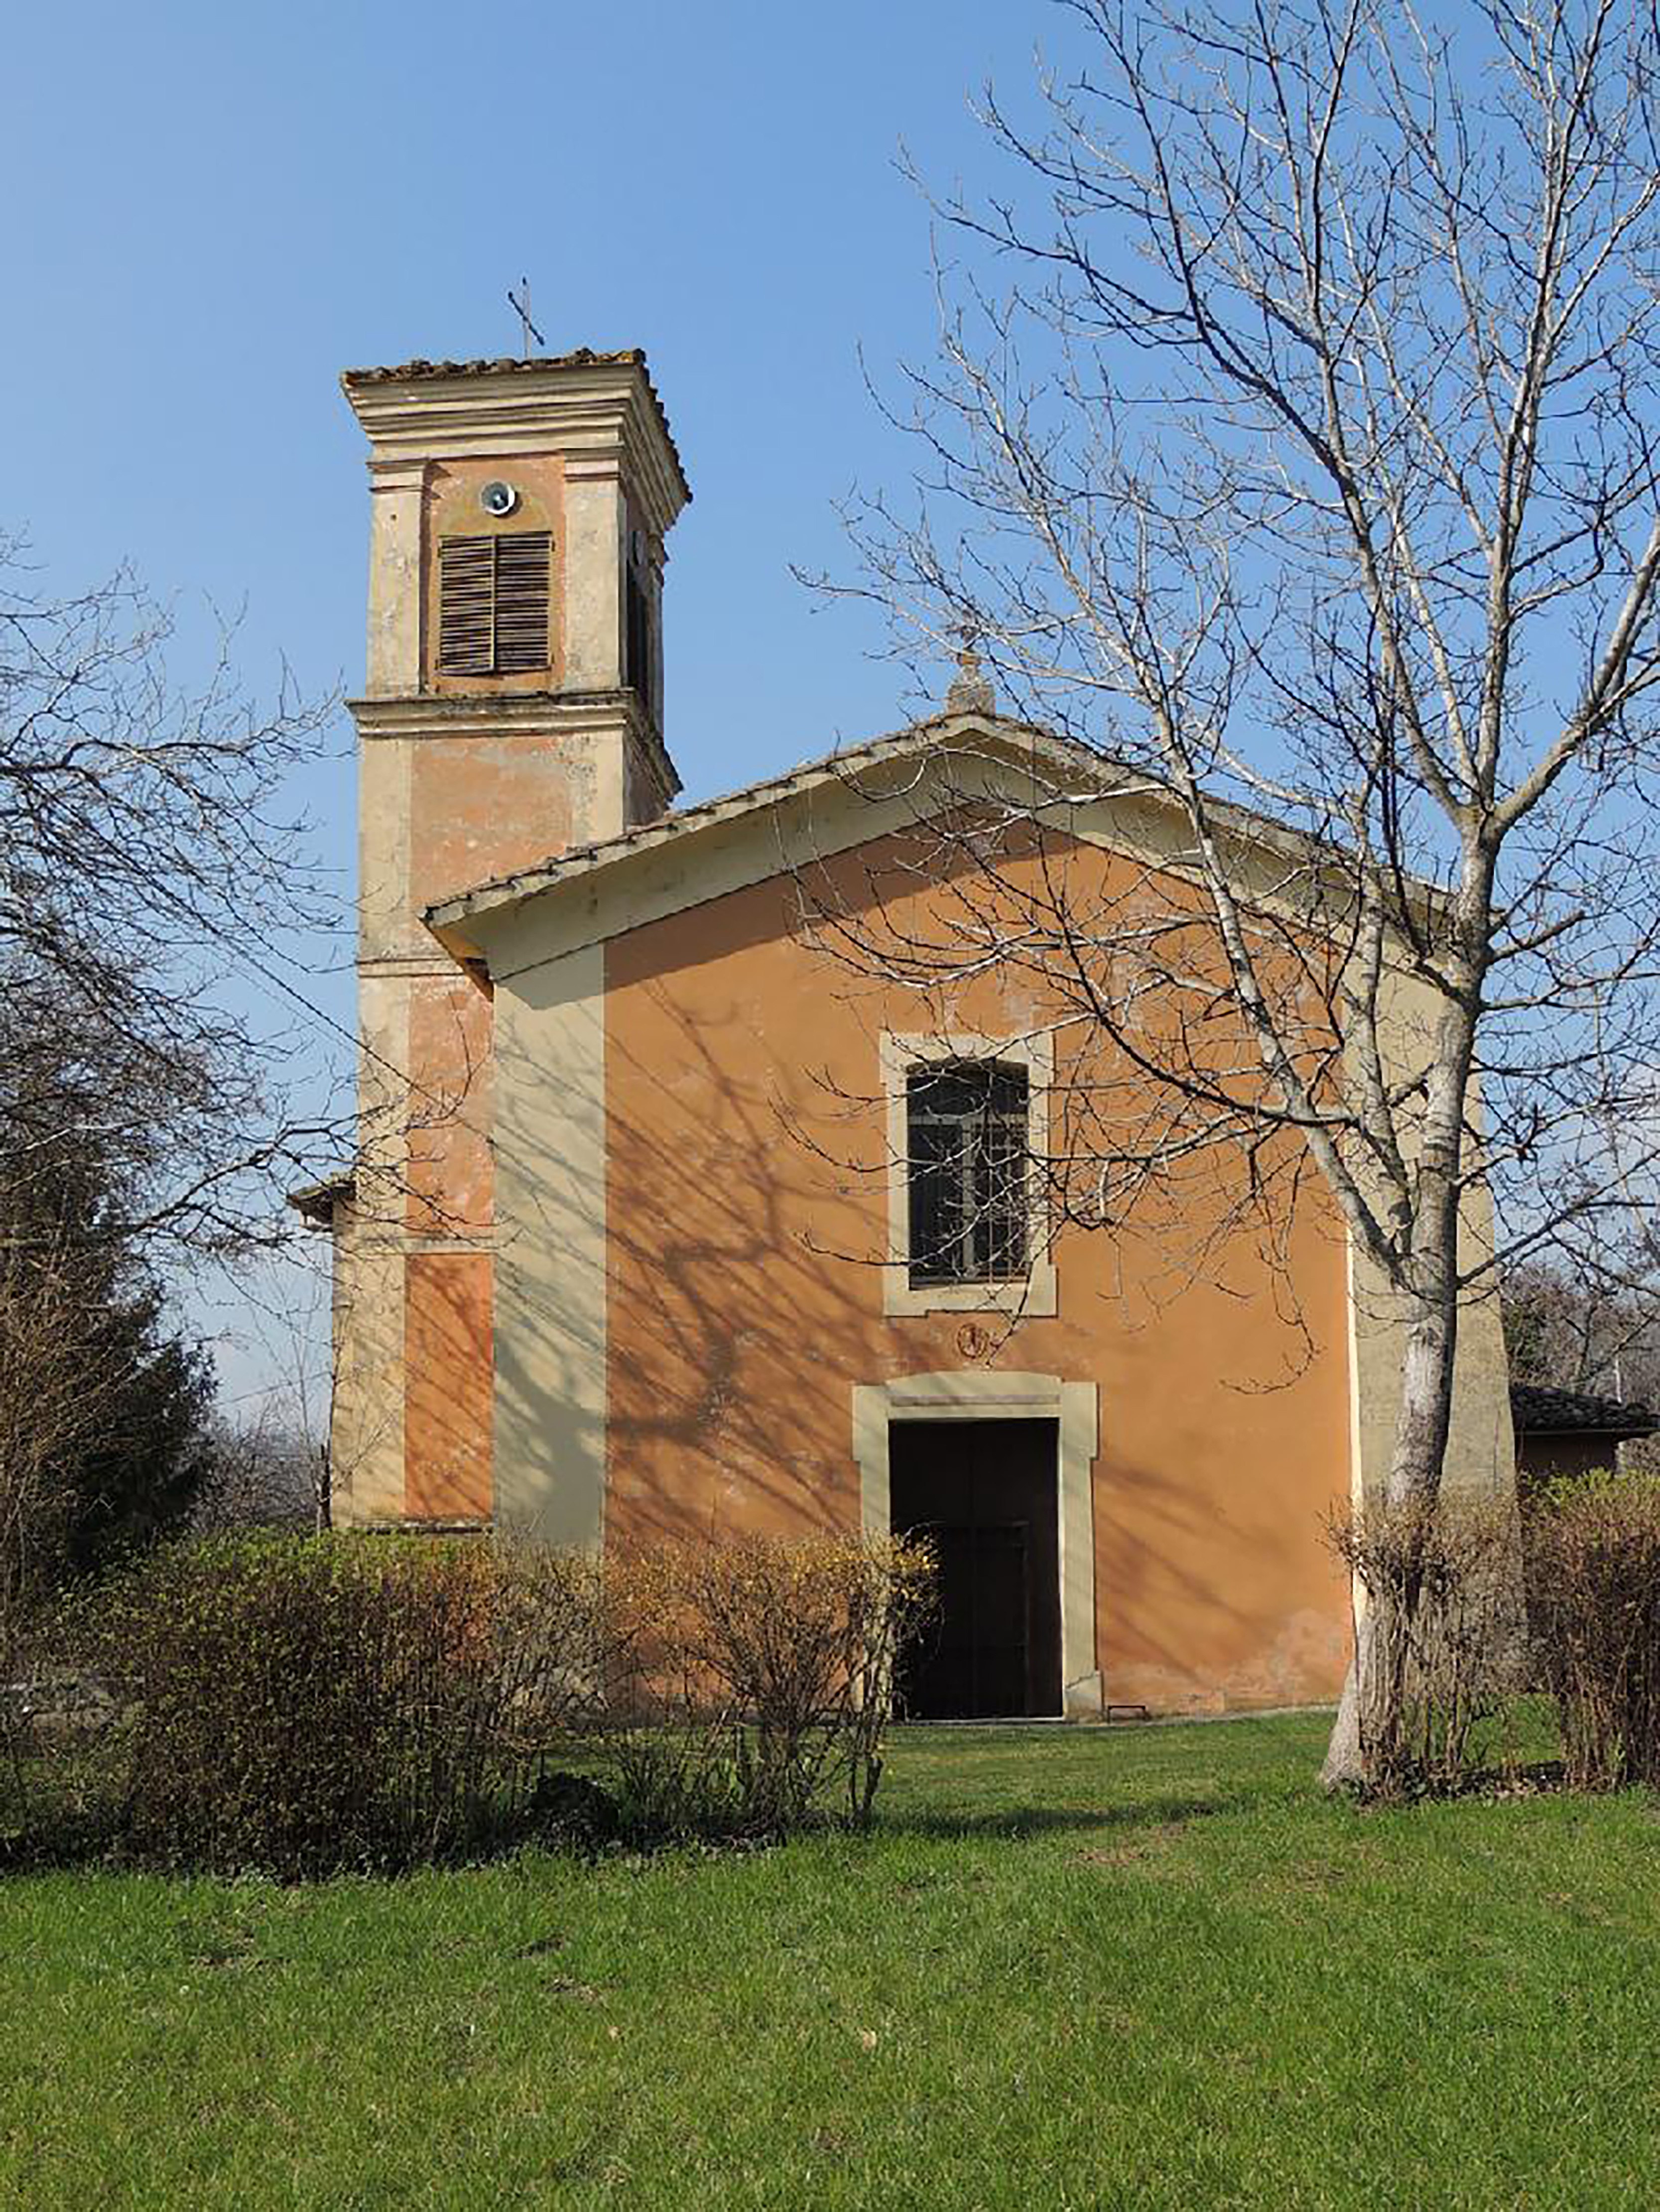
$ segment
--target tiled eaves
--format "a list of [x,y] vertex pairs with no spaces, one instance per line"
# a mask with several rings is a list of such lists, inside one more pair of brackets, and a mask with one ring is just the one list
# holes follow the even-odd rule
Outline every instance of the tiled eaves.
[[424,910],[423,919],[429,927],[440,931],[483,910],[530,896],[541,890],[593,871],[625,855],[675,840],[721,820],[768,806],[807,787],[902,754],[906,742],[933,732],[946,718],[937,718],[797,765],[787,772],[687,805],[628,829],[610,838],[573,846],[535,865],[483,883]]
[[[963,750],[983,741],[1007,757],[1037,749],[1055,766],[1087,781],[1090,798],[1104,796],[1116,788],[1149,788],[1133,768],[1039,726],[1000,716],[948,712],[804,763],[781,775],[673,811],[605,840],[570,848],[535,865],[482,883],[425,909],[422,919],[436,935],[457,927],[469,919],[600,870],[623,859],[865,770],[921,754],[944,740],[960,740]],[[1214,811],[1219,826],[1301,869],[1317,862],[1321,849],[1314,837],[1241,806],[1223,804]]]
[[297,1188],[286,1194],[286,1203],[307,1220],[317,1225],[331,1225],[336,1205],[356,1195],[356,1176],[350,1169],[343,1169],[323,1180]]
[[653,380],[644,350],[636,347],[599,351],[584,347],[560,354],[432,361],[419,356],[398,364],[345,369],[339,379],[345,392],[386,384],[479,378],[501,374],[529,374],[539,372],[600,368],[636,368],[653,406],[679,479],[683,499],[689,504],[692,496],[683,460],[671,428],[665,406]]
[[1510,1387],[1514,1425],[1524,1434],[1599,1433],[1619,1437],[1646,1436],[1660,1431],[1660,1414],[1646,1406],[1548,1386],[1517,1383]]

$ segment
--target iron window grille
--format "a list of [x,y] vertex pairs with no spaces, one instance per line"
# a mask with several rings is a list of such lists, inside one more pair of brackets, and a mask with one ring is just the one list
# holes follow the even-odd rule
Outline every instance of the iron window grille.
[[440,672],[447,674],[500,674],[544,669],[549,660],[549,611],[551,535],[545,532],[516,532],[473,536],[447,536],[440,539]]
[[907,1076],[909,1282],[914,1286],[1012,1280],[1025,1274],[1028,1258],[1028,1071],[1020,1066],[957,1061],[914,1067]]

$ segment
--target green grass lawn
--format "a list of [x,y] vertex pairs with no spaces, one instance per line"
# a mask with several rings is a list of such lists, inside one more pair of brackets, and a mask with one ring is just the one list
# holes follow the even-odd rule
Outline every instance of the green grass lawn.
[[1660,1820],[1650,1799],[1535,1797],[1363,1813],[1322,1801],[1311,1785],[1326,1723],[1317,1717],[1121,1732],[905,1730],[869,1837],[822,1836],[769,1851],[598,1863],[532,1852],[482,1869],[302,1888],[73,1873],[0,1880],[0,2203],[32,2207],[897,2207],[1321,2206],[1645,2206],[1660,2203]]

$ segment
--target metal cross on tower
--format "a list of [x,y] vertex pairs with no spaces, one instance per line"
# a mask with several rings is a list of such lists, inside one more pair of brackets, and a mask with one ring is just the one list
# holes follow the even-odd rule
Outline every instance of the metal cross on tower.
[[521,324],[522,356],[529,358],[532,337],[538,347],[545,348],[546,341],[531,318],[528,276],[521,276],[519,296],[509,286],[506,295],[508,303],[518,315]]

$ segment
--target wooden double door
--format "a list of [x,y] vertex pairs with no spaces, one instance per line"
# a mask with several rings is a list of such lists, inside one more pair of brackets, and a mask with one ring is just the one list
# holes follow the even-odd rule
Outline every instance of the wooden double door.
[[906,1712],[919,1719],[1058,1715],[1061,1698],[1058,1528],[1058,1432],[1055,1420],[895,1421],[890,1431],[891,1524],[895,1532],[925,1535],[936,1548],[939,1566],[939,1602],[936,1618],[908,1653],[902,1685]]

